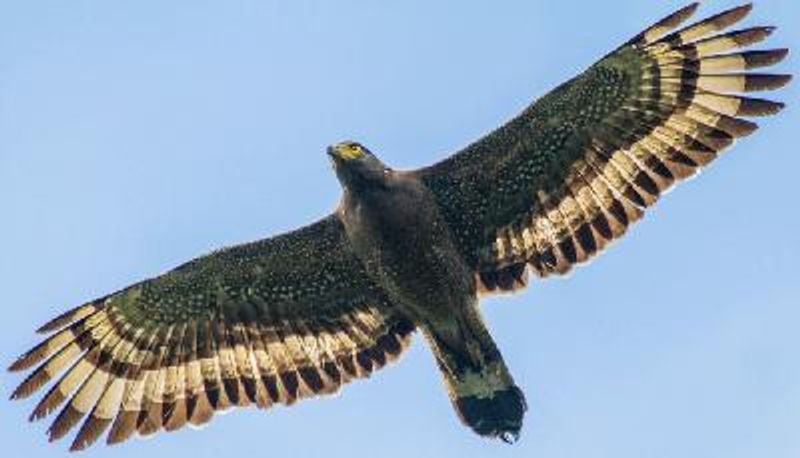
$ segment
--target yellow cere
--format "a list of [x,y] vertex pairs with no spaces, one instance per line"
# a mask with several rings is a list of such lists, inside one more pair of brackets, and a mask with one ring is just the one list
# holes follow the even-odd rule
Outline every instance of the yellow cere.
[[335,150],[338,156],[345,160],[351,160],[356,159],[364,155],[364,150],[359,144],[350,142],[343,142],[335,146]]

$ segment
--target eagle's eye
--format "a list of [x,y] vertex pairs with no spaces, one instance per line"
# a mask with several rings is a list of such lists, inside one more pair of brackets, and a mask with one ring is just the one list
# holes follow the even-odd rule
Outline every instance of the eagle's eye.
[[328,152],[334,157],[336,157],[341,160],[348,161],[358,159],[365,155],[365,149],[360,144],[353,142],[342,142],[329,148]]

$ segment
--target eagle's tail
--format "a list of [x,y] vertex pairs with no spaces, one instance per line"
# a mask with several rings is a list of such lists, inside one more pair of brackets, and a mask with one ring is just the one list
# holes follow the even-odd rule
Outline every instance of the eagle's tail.
[[[505,442],[512,443],[518,439],[527,407],[526,401],[522,392],[512,381],[491,385],[498,374],[493,374],[490,367],[488,371],[478,374],[469,374],[475,378],[471,381],[463,381],[455,379],[447,380],[448,387],[454,407],[461,421],[479,435],[492,438],[499,438]],[[507,374],[507,370],[503,362],[499,361],[500,371]],[[474,392],[468,392],[475,387],[476,381],[483,385]]]
[[481,436],[500,439],[506,442],[513,442],[518,439],[527,405],[522,391],[517,387],[496,346],[485,327],[476,308],[454,323],[448,323],[445,333],[438,327],[423,328],[428,341],[433,348],[437,363],[443,375],[444,382],[450,398],[461,421]]

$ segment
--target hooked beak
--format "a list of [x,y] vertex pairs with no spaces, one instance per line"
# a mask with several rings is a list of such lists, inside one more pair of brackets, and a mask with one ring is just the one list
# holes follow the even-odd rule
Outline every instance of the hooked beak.
[[339,156],[335,147],[333,146],[328,146],[326,152],[327,150],[327,153],[331,159],[339,159]]

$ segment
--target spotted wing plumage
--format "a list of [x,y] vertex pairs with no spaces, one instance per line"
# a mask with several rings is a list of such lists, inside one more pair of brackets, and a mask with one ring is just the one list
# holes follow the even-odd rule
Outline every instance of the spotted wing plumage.
[[290,404],[300,398],[333,392],[350,379],[364,377],[397,357],[407,345],[415,326],[397,315],[383,293],[369,279],[350,250],[340,221],[334,215],[311,226],[273,238],[225,249],[197,259],[163,275],[68,311],[38,330],[53,335],[12,363],[12,372],[36,367],[11,395],[14,399],[26,398],[63,373],[31,413],[31,420],[43,418],[66,402],[48,431],[51,440],[59,439],[86,417],[72,445],[72,450],[86,448],[109,428],[108,443],[121,442],[136,433],[143,435],[209,421],[216,410],[253,404],[264,409],[276,403]]
[[784,104],[737,93],[776,89],[788,83],[790,76],[750,72],[757,68],[773,65],[786,57],[787,49],[744,51],[739,49],[760,42],[772,33],[772,27],[755,27],[729,32],[721,32],[745,17],[751,11],[751,4],[735,8],[673,32],[696,11],[695,3],[656,23],[579,75],[532,104],[513,120],[446,160],[418,172],[437,199],[464,256],[474,265],[482,291],[511,290],[525,286],[529,269],[540,277],[565,273],[578,263],[584,262],[618,238],[670,187],[697,172],[737,139],[753,132],[758,125],[742,117],[771,115],[779,111]]

